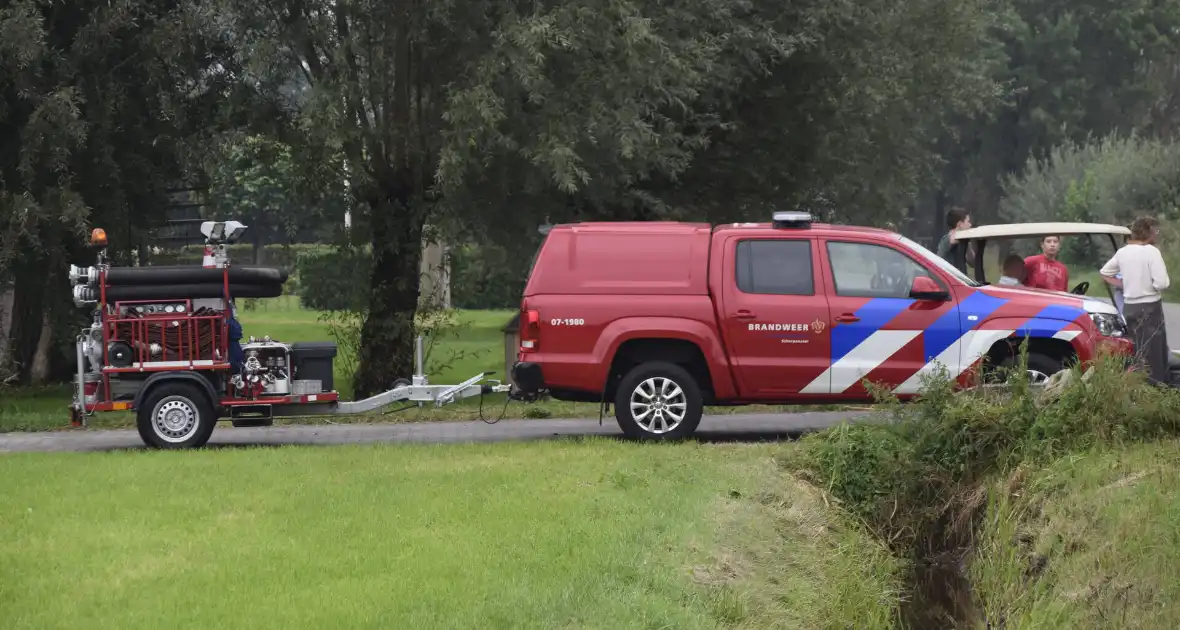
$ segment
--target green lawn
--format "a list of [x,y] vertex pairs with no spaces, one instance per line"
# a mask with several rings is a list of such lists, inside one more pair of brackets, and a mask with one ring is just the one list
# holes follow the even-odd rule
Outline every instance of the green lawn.
[[899,567],[883,549],[824,503],[816,490],[780,473],[772,461],[774,445],[643,445],[604,440],[492,445],[218,449],[190,452],[117,452],[98,454],[11,454],[0,457],[0,618],[5,628],[449,628],[891,628],[897,601]]
[[[486,311],[456,311],[450,325],[441,330],[427,352],[426,373],[432,384],[455,384],[481,372],[493,372],[492,379],[506,380],[502,329],[515,312],[490,310]],[[570,418],[599,416],[598,404],[566,403],[551,400],[530,404],[515,402],[506,404],[506,396],[501,394],[469,399],[440,408],[429,406],[406,408],[396,405],[390,409],[401,409],[395,413],[331,417],[332,422],[400,422],[513,418]],[[268,300],[257,300],[254,309],[240,308],[244,335],[260,337],[267,335],[282,341],[335,341],[321,313],[300,308],[297,297],[285,297]],[[68,427],[68,406],[71,395],[68,384],[27,390],[5,390],[0,393],[0,432],[12,431],[50,430]],[[343,347],[335,362],[335,386],[344,399],[351,399],[350,369],[356,359]],[[96,413],[90,420],[91,426],[103,428],[134,426],[132,414],[124,412]],[[706,413],[790,412],[811,409],[815,407],[756,406],[752,407],[711,407]],[[305,423],[324,421],[301,417],[293,422]]]

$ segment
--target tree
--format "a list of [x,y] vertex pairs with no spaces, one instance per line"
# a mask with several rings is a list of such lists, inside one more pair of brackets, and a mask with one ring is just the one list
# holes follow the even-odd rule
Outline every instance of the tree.
[[29,381],[34,357],[45,333],[69,325],[73,310],[64,277],[68,262],[87,253],[78,249],[88,221],[106,228],[116,260],[129,261],[133,250],[143,248],[145,230],[158,221],[168,191],[184,174],[185,141],[213,115],[212,102],[225,96],[217,76],[210,73],[219,49],[216,42],[200,38],[194,13],[171,2],[117,0],[62,3],[39,0],[15,0],[0,9],[0,143],[5,149],[0,155],[0,278],[13,278],[15,293],[9,358],[23,383]]
[[588,193],[601,181],[603,190],[656,173],[676,174],[685,167],[716,121],[709,113],[695,110],[701,94],[728,78],[725,52],[744,51],[743,63],[754,64],[789,51],[788,39],[749,17],[756,13],[749,5],[722,0],[682,0],[662,5],[629,0],[574,3],[459,1],[412,2],[265,0],[228,5],[236,22],[235,39],[273,86],[302,84],[302,99],[293,103],[297,128],[306,144],[343,152],[354,199],[365,211],[373,254],[369,307],[362,329],[361,362],[355,385],[358,395],[372,394],[412,371],[412,348],[423,232],[441,199],[454,202],[504,168],[512,169],[513,187],[532,192]]
[[[805,206],[832,220],[868,223],[899,219],[918,187],[938,175],[941,133],[960,119],[993,108],[1003,91],[993,76],[992,32],[1005,17],[993,1],[910,0],[870,2],[751,2],[725,27],[740,35],[729,36],[709,60],[709,74],[696,85],[691,110],[662,109],[686,140],[669,146],[665,164],[633,164],[616,158],[632,149],[611,142],[616,138],[627,139],[626,130],[609,130],[569,149],[570,162],[593,176],[564,191],[528,168],[534,153],[518,144],[513,129],[522,121],[529,128],[552,128],[550,120],[577,122],[583,90],[545,75],[533,82],[546,88],[546,97],[521,113],[511,98],[487,113],[494,121],[476,116],[466,123],[474,131],[458,138],[477,138],[465,146],[456,140],[454,162],[479,171],[460,198],[449,192],[448,201],[466,214],[456,227],[479,239],[490,234],[509,244],[530,241],[537,224],[545,220],[672,218],[721,222],[765,217],[770,208]],[[514,82],[502,74],[531,76],[562,59],[542,47],[481,73],[483,93],[496,93]],[[576,66],[568,76],[591,77],[586,83],[613,81],[598,70]],[[490,229],[477,219],[482,214],[498,217]],[[649,138],[664,143],[667,130],[655,130]],[[513,208],[507,217],[495,210],[504,204]]]
[[667,202],[719,221],[763,220],[769,209],[802,206],[830,220],[869,225],[902,220],[919,187],[935,179],[941,162],[938,139],[960,118],[984,113],[997,104],[1004,91],[992,75],[991,33],[1005,20],[1001,4],[987,0],[860,0],[816,3],[775,3],[774,14],[779,23],[810,25],[794,37],[799,42],[790,56],[744,81],[736,92],[724,94],[718,109],[727,122],[710,135],[709,146],[697,156],[688,172],[658,193]]
[[1043,159],[1058,145],[1114,132],[1125,133],[1151,127],[1166,131],[1173,125],[1166,115],[1169,106],[1166,97],[1173,84],[1177,46],[1180,42],[1180,0],[1136,0],[1114,4],[1092,0],[1013,0],[1012,19],[996,32],[996,39],[1002,46],[1002,62],[995,77],[1011,87],[1010,95],[1001,106],[983,116],[966,118],[945,142],[948,163],[938,195],[943,202],[927,204],[929,220],[939,219],[947,204],[961,204],[975,211],[977,222],[1010,218],[998,215],[1002,177],[1018,172],[1028,159]]
[[332,233],[331,227],[342,225],[344,210],[342,196],[343,181],[338,186],[308,187],[289,146],[262,135],[234,132],[223,136],[205,160],[209,186],[207,209],[208,214],[241,221],[249,227],[247,237],[254,246],[254,264],[261,264],[260,254],[263,244],[284,242],[289,243],[313,233],[321,236]]

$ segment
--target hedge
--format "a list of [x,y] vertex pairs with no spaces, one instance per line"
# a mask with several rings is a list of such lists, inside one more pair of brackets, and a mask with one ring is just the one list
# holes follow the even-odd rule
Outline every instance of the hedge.
[[[451,268],[451,302],[453,307],[463,309],[509,309],[518,307],[532,257],[530,252],[527,257],[512,253],[503,247],[486,245],[464,245],[451,248],[448,255]],[[306,307],[318,310],[363,310],[368,293],[371,256],[366,249],[308,252],[298,257],[297,274],[299,279],[301,301]]]
[[299,257],[297,264],[297,274],[300,279],[300,295],[302,306],[316,310],[350,310],[361,311],[366,306],[372,261],[369,251],[360,249],[312,252]]
[[[286,269],[291,274],[284,293],[299,295],[304,306],[317,310],[363,310],[367,302],[371,257],[367,248],[340,251],[327,244],[300,244],[291,246],[271,245],[263,247],[262,264]],[[533,255],[532,246],[511,250],[502,246],[482,244],[465,244],[449,248],[448,254],[451,270],[451,294],[452,306],[463,309],[510,309],[518,307]],[[152,258],[153,265],[186,264],[200,264],[204,246],[189,246],[184,248],[157,253]],[[248,265],[253,259],[253,249],[248,243],[229,246],[230,259]]]
[[464,245],[450,250],[451,276],[451,295],[453,307],[464,309],[514,309],[519,307],[534,252],[519,249],[511,251],[504,247],[489,245]]
[[[294,245],[267,245],[262,248],[261,265],[284,268],[294,273],[299,257],[308,253],[322,253],[330,250],[330,246],[321,244],[296,244]],[[151,255],[151,264],[158,265],[199,264],[203,259],[204,245],[191,245],[176,249],[165,250]],[[230,259],[237,264],[253,264],[254,256],[252,244],[234,244],[227,247]]]

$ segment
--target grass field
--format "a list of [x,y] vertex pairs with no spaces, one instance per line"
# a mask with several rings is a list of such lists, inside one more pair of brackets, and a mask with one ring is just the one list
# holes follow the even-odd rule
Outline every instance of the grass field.
[[772,461],[774,445],[639,445],[606,440],[462,446],[374,446],[323,448],[219,449],[184,453],[16,454],[0,457],[0,617],[5,628],[492,628],[891,628],[898,590],[898,566],[882,548],[828,507],[815,490],[779,472]]
[[1010,628],[1180,628],[1180,493],[1180,443],[1170,441],[1072,455],[1042,470],[1021,470],[996,484],[976,558],[972,563],[971,576],[990,620],[1004,619]]
[[[481,372],[493,372],[492,379],[505,379],[503,329],[514,311],[456,311],[451,325],[442,330],[428,352],[426,371],[431,382],[442,384],[458,383]],[[597,404],[567,403],[551,400],[528,404],[513,402],[506,405],[506,396],[501,394],[466,400],[440,408],[429,406],[406,408],[395,405],[397,413],[332,417],[331,422],[405,422],[439,420],[464,420],[508,418],[560,418],[597,417],[599,412]],[[322,320],[321,313],[300,308],[296,297],[259,300],[253,310],[239,310],[245,336],[267,336],[287,342],[333,340],[328,324]],[[69,427],[67,407],[71,396],[69,385],[23,390],[0,391],[0,432],[50,430]],[[351,399],[352,391],[348,368],[356,359],[342,350],[335,363],[335,383],[343,398]],[[112,412],[93,415],[90,426],[105,428],[134,426],[131,413]],[[792,412],[811,408],[777,406],[711,407],[706,413]],[[298,423],[324,421],[302,417]]]

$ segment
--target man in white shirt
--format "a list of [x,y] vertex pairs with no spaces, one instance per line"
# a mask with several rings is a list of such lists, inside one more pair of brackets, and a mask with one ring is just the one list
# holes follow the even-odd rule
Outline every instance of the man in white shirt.
[[1121,290],[1123,297],[1123,312],[1131,337],[1135,344],[1137,358],[1149,371],[1149,378],[1153,383],[1168,384],[1170,380],[1168,375],[1169,355],[1161,293],[1171,285],[1162,255],[1156,246],[1159,232],[1158,220],[1148,217],[1138,217],[1131,226],[1131,239],[1099,270],[1105,282]]

